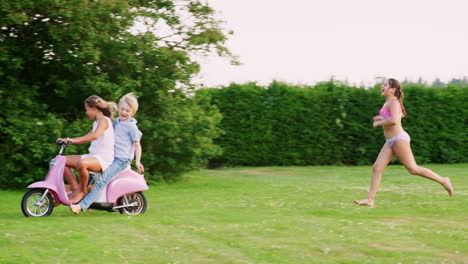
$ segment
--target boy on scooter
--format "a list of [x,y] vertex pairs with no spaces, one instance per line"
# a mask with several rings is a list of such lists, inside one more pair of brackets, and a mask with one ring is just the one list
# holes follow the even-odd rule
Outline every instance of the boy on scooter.
[[96,181],[93,189],[77,204],[74,203],[79,202],[71,200],[70,210],[77,215],[82,211],[84,211],[98,198],[100,193],[104,188],[113,178],[130,165],[133,159],[135,157],[137,170],[140,173],[144,171],[144,166],[140,163],[142,152],[140,141],[142,134],[136,125],[137,121],[133,117],[138,109],[138,102],[135,96],[131,93],[130,93],[123,96],[119,101],[118,109],[119,111],[119,117],[113,123],[115,134],[114,159],[112,164],[101,175]]

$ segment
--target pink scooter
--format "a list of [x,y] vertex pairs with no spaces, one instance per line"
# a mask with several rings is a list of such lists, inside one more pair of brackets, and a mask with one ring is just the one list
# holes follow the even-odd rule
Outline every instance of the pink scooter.
[[[63,205],[71,205],[65,188],[63,176],[66,162],[66,157],[62,155],[66,147],[63,141],[56,142],[61,148],[59,154],[50,163],[50,168],[45,180],[34,183],[26,187],[31,189],[24,195],[21,204],[22,210],[25,216],[39,217],[50,215],[53,210],[55,201],[59,201]],[[114,178],[101,193],[100,196],[90,207],[91,208],[113,212],[118,211],[123,214],[137,215],[145,212],[147,207],[147,202],[146,198],[142,192],[149,189],[144,178],[144,176],[128,168]]]

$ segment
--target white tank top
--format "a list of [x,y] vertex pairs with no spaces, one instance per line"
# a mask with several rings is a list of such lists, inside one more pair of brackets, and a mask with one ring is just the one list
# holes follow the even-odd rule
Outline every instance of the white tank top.
[[107,160],[107,159],[114,160],[114,149],[115,139],[113,127],[110,118],[104,116],[93,123],[93,133],[96,129],[99,121],[108,122],[108,127],[98,138],[91,142],[89,149],[89,154],[97,154]]

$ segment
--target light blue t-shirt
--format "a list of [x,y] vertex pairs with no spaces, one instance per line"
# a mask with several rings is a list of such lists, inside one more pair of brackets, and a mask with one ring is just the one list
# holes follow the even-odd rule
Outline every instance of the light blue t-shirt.
[[115,139],[114,154],[115,158],[128,159],[132,160],[135,155],[135,150],[134,141],[140,141],[142,134],[136,125],[137,121],[133,118],[129,118],[124,121],[120,121],[120,117],[114,120],[113,125],[115,135]]

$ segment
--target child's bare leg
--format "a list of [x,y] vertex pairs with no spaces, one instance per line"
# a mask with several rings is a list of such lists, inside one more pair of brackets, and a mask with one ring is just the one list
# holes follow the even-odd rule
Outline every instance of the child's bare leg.
[[369,192],[367,198],[359,200],[355,200],[354,202],[359,205],[373,206],[376,194],[381,181],[382,173],[384,169],[394,156],[392,149],[387,145],[389,144],[384,144],[373,166],[373,172]]
[[71,167],[65,166],[64,171],[64,176],[66,180],[70,185],[71,190],[74,191],[78,189],[79,187],[78,183],[74,174],[70,168]]
[[79,163],[81,159],[81,156],[77,155],[72,155],[70,156],[66,156],[66,165],[64,169],[64,177],[71,186],[72,190],[77,190],[79,187],[75,176],[71,169],[72,168],[73,168],[77,169]]
[[451,197],[453,196],[453,188],[449,177],[442,177],[436,173],[431,170],[417,165],[412,152],[409,142],[403,140],[399,140],[394,143],[394,151],[396,155],[402,163],[411,174],[421,176],[426,178],[437,182],[443,186]]
[[101,171],[101,167],[99,162],[96,158],[92,157],[88,158],[86,158],[81,160],[79,163],[78,168],[78,172],[80,175],[80,188],[76,191],[78,192],[74,192],[70,198],[70,203],[74,204],[78,202],[85,197],[88,192],[87,183],[88,183],[89,175],[89,170],[94,171]]

